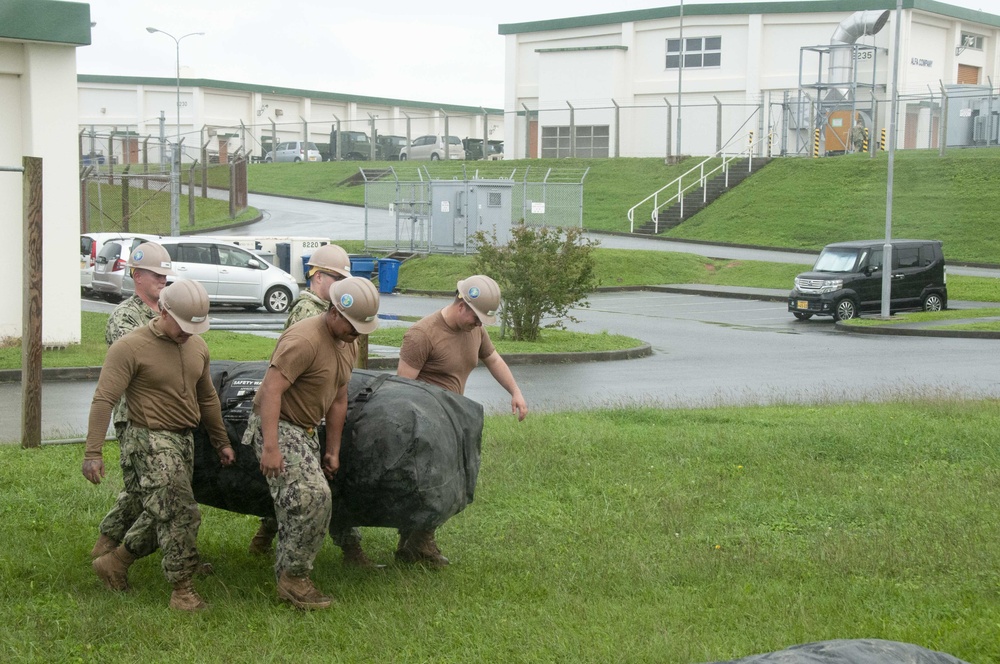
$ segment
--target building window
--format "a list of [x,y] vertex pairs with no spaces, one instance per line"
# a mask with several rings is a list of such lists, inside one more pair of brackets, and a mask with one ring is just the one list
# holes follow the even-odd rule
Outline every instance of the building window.
[[[595,126],[576,126],[575,155],[582,158],[597,157],[609,157],[610,133],[608,124]],[[550,126],[542,128],[542,158],[567,158],[572,156],[570,126]]]
[[983,48],[984,37],[977,35],[963,32],[961,36],[961,43],[963,47],[981,51]]
[[542,128],[542,158],[567,158],[571,156],[570,141],[570,126],[550,126]]
[[684,59],[683,68],[704,68],[721,66],[721,35],[711,37],[699,37],[685,38],[683,53],[681,53],[681,39],[666,39],[666,69],[680,69],[680,59],[683,54]]
[[578,126],[576,132],[576,156],[581,158],[592,157],[608,157],[610,140],[609,126],[605,125],[603,126]]

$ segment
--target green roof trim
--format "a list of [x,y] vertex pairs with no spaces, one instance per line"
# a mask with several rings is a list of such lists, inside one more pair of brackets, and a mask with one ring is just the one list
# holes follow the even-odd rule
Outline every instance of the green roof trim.
[[[181,86],[219,89],[308,98],[314,100],[322,100],[368,104],[383,106],[398,106],[481,115],[484,110],[489,114],[498,115],[504,114],[502,109],[466,106],[338,93],[207,79],[189,79],[181,78]],[[79,74],[77,78],[79,83],[96,83],[130,85],[161,86],[176,89],[177,79],[173,78],[96,75]]]
[[[761,2],[706,4],[692,4],[684,7],[684,16],[747,15],[755,14],[822,13],[849,13],[866,10],[896,10],[896,0],[817,0],[808,2]],[[680,13],[679,6],[656,8],[510,24],[500,24],[497,31],[501,35],[507,35],[597,26],[678,17]],[[902,0],[903,9],[915,9],[965,21],[1000,27],[1000,16],[979,11],[958,7],[933,0]]]
[[10,39],[24,41],[59,43],[76,46],[91,45],[90,12],[89,4],[48,0],[0,0],[0,39]]
[[535,49],[535,52],[541,53],[562,52],[585,51],[616,50],[627,51],[629,47],[622,45],[609,45],[607,46],[593,46],[573,47],[551,48]]

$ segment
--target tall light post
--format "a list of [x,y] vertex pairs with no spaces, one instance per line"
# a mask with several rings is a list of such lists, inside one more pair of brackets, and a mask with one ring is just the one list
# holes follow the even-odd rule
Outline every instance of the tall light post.
[[154,27],[146,27],[147,32],[164,34],[175,41],[176,51],[176,139],[171,161],[171,235],[176,236],[180,234],[180,148],[181,144],[180,125],[180,61],[179,54],[180,42],[190,36],[202,35],[206,33],[200,32],[189,33],[179,37],[175,37],[170,33]]

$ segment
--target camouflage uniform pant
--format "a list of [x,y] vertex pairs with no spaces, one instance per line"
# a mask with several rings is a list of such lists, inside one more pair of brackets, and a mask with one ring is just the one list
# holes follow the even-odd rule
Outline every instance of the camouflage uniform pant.
[[[312,571],[314,559],[322,547],[324,537],[329,526],[332,510],[330,487],[321,469],[318,438],[315,430],[307,430],[279,419],[278,428],[278,447],[285,464],[285,474],[267,480],[273,501],[278,527],[278,541],[276,550],[275,573],[279,575],[284,572],[291,576],[308,576]],[[251,414],[242,443],[252,446],[259,460],[263,449],[260,416]]]
[[[117,542],[122,542],[126,534],[136,521],[143,510],[142,502],[138,494],[123,489],[118,495],[111,509],[100,523],[99,532]],[[120,448],[120,465],[125,486],[138,486],[139,482],[127,448],[126,437],[127,422],[115,421],[115,428]],[[148,527],[134,535],[129,550],[138,557],[144,557],[154,552],[157,547],[155,530],[150,523]]]
[[191,485],[194,461],[194,442],[192,433],[155,430],[131,426],[125,432],[125,443],[134,472],[126,484],[126,491],[140,497],[143,511],[124,537],[123,543],[131,553],[138,555],[146,540],[146,532],[154,532],[162,550],[162,568],[168,582],[173,583],[190,579],[198,563],[196,540],[201,518]]

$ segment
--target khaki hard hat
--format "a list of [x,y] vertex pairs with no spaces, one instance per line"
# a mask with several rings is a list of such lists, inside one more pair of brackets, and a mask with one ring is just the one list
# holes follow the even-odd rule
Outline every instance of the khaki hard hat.
[[484,275],[474,275],[457,283],[458,296],[470,306],[484,325],[490,325],[495,324],[497,314],[500,308],[501,296],[499,287],[493,279]]
[[183,279],[169,284],[161,291],[159,299],[162,311],[166,311],[179,325],[184,332],[191,334],[200,334],[208,330],[210,325],[208,317],[210,303],[206,290],[198,281]]
[[351,277],[350,260],[346,251],[341,247],[335,244],[327,244],[316,249],[310,257],[307,264],[314,269],[309,272],[322,271],[332,272],[344,277]]
[[127,264],[130,269],[143,269],[160,275],[171,276],[175,275],[172,266],[171,258],[166,249],[156,242],[145,242],[137,246],[130,255]]
[[358,333],[368,334],[377,329],[379,322],[377,317],[379,305],[379,295],[377,289],[370,280],[360,277],[350,277],[334,283],[330,290],[331,301],[336,310],[350,322]]

